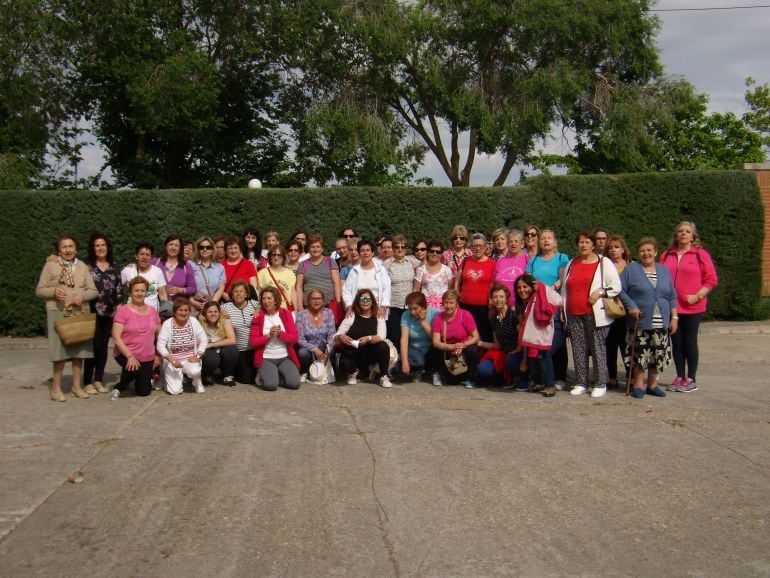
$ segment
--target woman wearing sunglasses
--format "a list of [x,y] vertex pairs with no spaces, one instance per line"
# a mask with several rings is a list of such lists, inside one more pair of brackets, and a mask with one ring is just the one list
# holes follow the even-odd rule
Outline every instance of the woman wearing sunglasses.
[[471,252],[467,247],[468,235],[468,231],[466,227],[462,225],[457,225],[453,227],[450,238],[451,243],[451,247],[444,252],[441,257],[441,261],[450,268],[454,278],[458,276],[460,270],[465,259],[471,256]]
[[524,238],[525,251],[529,256],[531,258],[536,256],[539,251],[540,230],[537,226],[531,225],[527,225],[524,229]]
[[214,259],[214,242],[209,236],[203,236],[197,242],[198,259],[196,264],[195,277],[197,291],[194,297],[190,299],[190,303],[196,310],[200,311],[206,302],[211,301],[219,302],[223,296],[226,279],[224,267]]
[[339,367],[341,373],[347,377],[346,384],[355,386],[359,375],[367,375],[370,365],[376,363],[379,369],[380,385],[385,388],[390,388],[392,384],[388,375],[389,359],[389,346],[385,343],[386,335],[386,325],[384,319],[377,315],[378,305],[374,294],[371,289],[364,288],[357,291],[352,304],[353,315],[345,318],[334,336],[334,342],[340,354]]
[[279,307],[292,311],[295,309],[296,299],[295,289],[296,283],[296,274],[284,266],[286,252],[279,246],[270,249],[268,253],[268,259],[269,263],[268,267],[259,271],[257,278],[257,282],[261,295],[261,290],[267,287],[273,287],[277,289],[280,298],[278,304]]

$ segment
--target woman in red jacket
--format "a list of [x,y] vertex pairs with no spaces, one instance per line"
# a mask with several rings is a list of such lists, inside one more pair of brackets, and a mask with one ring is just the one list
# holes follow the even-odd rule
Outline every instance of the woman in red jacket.
[[677,375],[669,387],[669,391],[690,392],[697,390],[696,377],[699,353],[697,339],[700,324],[707,307],[707,296],[718,284],[717,274],[711,256],[701,246],[695,223],[688,221],[683,221],[676,226],[669,249],[662,254],[661,261],[670,271],[677,295],[677,310],[679,318],[678,330],[672,337],[673,354]]
[[281,296],[278,290],[272,286],[262,288],[260,295],[262,308],[252,321],[250,345],[254,350],[254,364],[258,369],[262,390],[275,391],[279,385],[280,377],[284,378],[284,388],[298,390],[300,386],[299,360],[294,347],[298,341],[298,335],[292,313],[286,309],[279,307]]

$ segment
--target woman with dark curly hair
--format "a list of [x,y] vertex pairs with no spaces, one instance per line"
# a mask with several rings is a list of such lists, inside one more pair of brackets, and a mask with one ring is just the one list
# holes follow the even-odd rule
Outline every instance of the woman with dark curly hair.
[[122,297],[121,269],[114,261],[112,241],[108,236],[98,232],[94,232],[90,236],[87,263],[99,296],[90,302],[91,312],[96,313],[96,326],[93,344],[94,358],[85,358],[83,380],[85,392],[91,395],[99,393],[109,393],[104,384],[104,372],[109,352],[109,342],[112,330],[114,316]]

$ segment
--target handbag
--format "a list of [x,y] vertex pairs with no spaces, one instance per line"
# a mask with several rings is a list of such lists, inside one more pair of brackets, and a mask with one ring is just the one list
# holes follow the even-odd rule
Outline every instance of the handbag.
[[74,304],[70,303],[64,307],[64,317],[54,321],[55,330],[62,342],[66,346],[78,344],[94,339],[96,323],[96,313],[86,312],[80,305],[80,313],[73,313]]
[[[626,309],[619,297],[615,296],[616,297],[602,297],[602,301],[605,312],[608,317],[615,319],[626,317]],[[603,264],[604,258],[600,256],[600,272],[602,289],[604,289],[603,274]]]
[[[450,355],[448,358],[445,351],[444,356],[444,360],[447,371],[454,376],[465,374],[468,370],[468,366],[466,361],[464,352],[458,356]],[[446,319],[443,323],[444,342],[446,342]]]

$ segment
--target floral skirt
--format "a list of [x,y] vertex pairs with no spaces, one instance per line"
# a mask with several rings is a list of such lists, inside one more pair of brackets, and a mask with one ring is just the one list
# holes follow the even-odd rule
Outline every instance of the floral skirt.
[[632,340],[635,341],[634,352],[634,367],[644,370],[653,368],[660,372],[671,365],[672,356],[671,340],[667,329],[653,329],[651,330],[638,330],[634,339],[632,329],[628,332],[624,357],[626,368],[629,366]]

